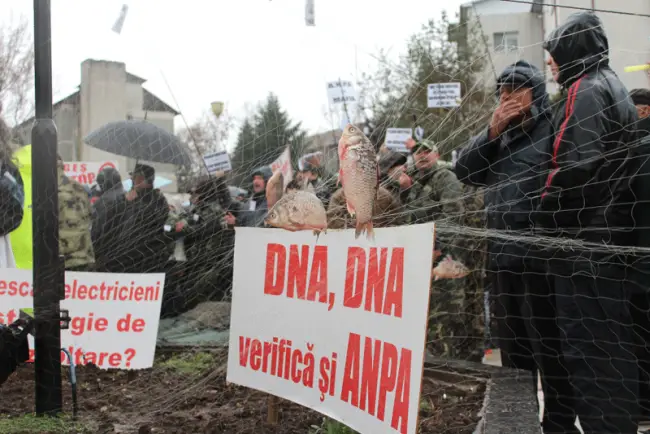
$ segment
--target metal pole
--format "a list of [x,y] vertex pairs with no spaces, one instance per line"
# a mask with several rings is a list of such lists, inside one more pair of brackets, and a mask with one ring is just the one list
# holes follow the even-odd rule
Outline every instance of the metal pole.
[[58,234],[58,187],[57,164],[57,131],[52,116],[51,6],[49,0],[34,0],[35,99],[35,121],[32,131],[32,164],[33,260],[33,278],[35,337],[35,405],[37,415],[53,415],[62,411],[61,373],[60,301],[63,297],[63,269],[59,255]]

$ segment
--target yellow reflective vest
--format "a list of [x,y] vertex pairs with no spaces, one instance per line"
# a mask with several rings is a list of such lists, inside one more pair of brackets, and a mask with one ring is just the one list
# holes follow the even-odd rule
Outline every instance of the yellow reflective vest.
[[32,178],[31,145],[27,145],[19,149],[13,154],[14,160],[17,165],[24,184],[24,206],[23,219],[21,224],[15,231],[11,232],[10,237],[11,244],[16,263],[17,268],[22,269],[32,269],[33,258],[32,233]]

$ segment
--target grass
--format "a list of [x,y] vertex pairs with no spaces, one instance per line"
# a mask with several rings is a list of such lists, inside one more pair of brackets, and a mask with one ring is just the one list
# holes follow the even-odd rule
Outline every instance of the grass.
[[335,420],[325,417],[321,426],[312,426],[312,431],[311,429],[310,434],[359,434],[351,428]]
[[192,375],[199,375],[205,372],[214,366],[215,361],[214,356],[210,353],[199,352],[195,353],[190,353],[174,355],[162,362],[160,366],[173,370],[181,374]]
[[96,431],[84,423],[72,421],[71,416],[63,415],[56,417],[40,417],[33,414],[29,414],[21,416],[15,417],[0,416],[0,434],[90,434]]

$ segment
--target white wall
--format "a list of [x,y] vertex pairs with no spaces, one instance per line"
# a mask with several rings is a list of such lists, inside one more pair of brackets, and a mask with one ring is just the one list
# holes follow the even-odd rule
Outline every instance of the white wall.
[[[628,89],[650,87],[647,76],[643,72],[625,73],[623,68],[630,65],[643,64],[650,61],[650,18],[607,13],[596,12],[601,19],[608,37],[610,48],[610,65],[622,80]],[[596,9],[619,11],[650,15],[650,0],[594,0],[594,5]],[[547,35],[559,24],[563,23],[568,16],[579,11],[560,7],[547,6],[544,11],[545,25]],[[592,0],[557,0],[557,6],[574,6],[588,8],[592,8]]]
[[[488,87],[493,86],[495,79],[494,74],[498,75],[507,66],[519,60],[526,60],[544,71],[544,55],[542,47],[543,35],[543,20],[542,16],[530,12],[531,5],[522,5],[526,8],[521,8],[522,4],[496,1],[476,2],[476,10],[480,19],[480,26],[476,30],[482,30],[485,37],[490,56],[486,63],[485,80]],[[494,44],[494,33],[517,32],[519,49],[515,51],[496,51]],[[472,20],[476,18],[474,7],[469,7],[469,15]],[[474,41],[473,43],[485,43],[482,41]],[[511,5],[509,8],[501,5]]]

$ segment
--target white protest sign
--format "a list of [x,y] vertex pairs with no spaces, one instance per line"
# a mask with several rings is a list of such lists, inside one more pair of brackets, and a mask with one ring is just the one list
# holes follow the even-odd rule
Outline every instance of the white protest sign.
[[290,149],[288,145],[285,150],[275,161],[270,164],[270,167],[274,174],[278,170],[282,171],[284,182],[284,188],[292,180],[293,172],[291,161]]
[[217,151],[203,156],[203,159],[206,166],[207,170],[210,174],[214,174],[220,171],[228,171],[232,170],[231,162],[229,155],[227,151]]
[[87,185],[89,186],[96,183],[97,176],[102,169],[109,167],[119,170],[117,162],[111,161],[107,161],[103,162],[64,162],[64,171],[66,176],[77,181],[81,184]]
[[310,231],[290,232],[275,229],[236,228],[233,291],[227,381],[260,390],[294,401],[340,421],[362,433],[416,433],[426,331],[434,234],[434,224],[429,224],[375,229],[375,243],[363,238],[355,240],[353,230],[330,231],[316,239]]
[[387,148],[397,152],[408,152],[406,145],[406,141],[412,137],[412,128],[388,128],[386,131],[386,136],[385,143]]
[[461,83],[455,82],[445,83],[428,84],[427,95],[429,108],[444,108],[459,107],[461,100]]
[[351,81],[340,80],[327,83],[327,92],[330,104],[334,105],[343,104],[357,104],[357,94],[353,84]]
[[[101,368],[140,369],[152,367],[154,359],[165,274],[128,274],[65,272],[65,299],[61,303],[61,308],[69,311],[71,317],[70,328],[61,332],[61,346],[69,351],[75,364],[93,363]],[[18,318],[20,308],[33,308],[32,270],[3,269],[0,278],[0,323],[9,324]],[[33,361],[33,340],[30,335],[30,356]],[[62,357],[62,362],[67,364],[67,358]]]

